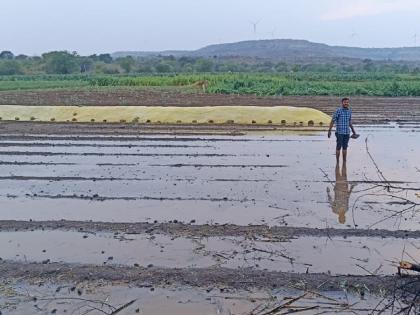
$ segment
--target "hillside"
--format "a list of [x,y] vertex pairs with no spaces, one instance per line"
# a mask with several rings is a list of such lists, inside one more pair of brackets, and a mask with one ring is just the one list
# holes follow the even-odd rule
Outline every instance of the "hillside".
[[137,57],[144,57],[158,55],[172,55],[178,57],[184,56],[201,57],[242,57],[261,58],[277,60],[285,60],[318,59],[345,58],[381,60],[404,61],[420,61],[420,47],[382,48],[367,48],[336,46],[330,46],[325,44],[315,43],[304,40],[278,39],[274,40],[263,40],[245,41],[233,43],[210,45],[194,51],[176,51],[176,50],[156,52],[143,52],[139,51],[123,52],[115,52],[112,57],[120,57],[129,55]]

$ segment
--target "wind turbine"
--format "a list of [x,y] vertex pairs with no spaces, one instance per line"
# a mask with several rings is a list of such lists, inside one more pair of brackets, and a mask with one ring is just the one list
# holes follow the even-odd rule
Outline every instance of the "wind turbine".
[[356,39],[359,35],[359,34],[353,31],[350,35],[351,36],[349,36],[352,43],[353,45],[356,43],[354,43]]
[[257,27],[259,23],[260,23],[262,19],[257,20],[259,21],[250,21],[250,24],[252,24],[253,28],[254,35],[256,36],[257,34]]
[[277,30],[275,27],[270,33],[271,34],[271,38],[274,39],[275,39]]
[[414,40],[414,45],[416,48],[417,44],[417,40],[418,34],[416,33],[415,32],[413,36]]

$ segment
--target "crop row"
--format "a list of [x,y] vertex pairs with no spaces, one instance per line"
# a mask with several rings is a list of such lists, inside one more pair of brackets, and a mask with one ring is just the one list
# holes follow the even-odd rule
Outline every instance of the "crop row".
[[254,94],[263,96],[288,95],[361,95],[384,96],[420,96],[420,76],[414,75],[393,74],[385,73],[286,73],[273,75],[269,74],[255,74],[251,73],[245,74],[227,73],[225,74],[181,74],[126,76],[111,75],[107,76],[59,75],[21,76],[0,76],[0,90],[38,89],[92,87],[162,87],[173,86],[182,88],[194,86],[196,82],[204,81],[206,86],[206,92],[210,93],[235,94]]

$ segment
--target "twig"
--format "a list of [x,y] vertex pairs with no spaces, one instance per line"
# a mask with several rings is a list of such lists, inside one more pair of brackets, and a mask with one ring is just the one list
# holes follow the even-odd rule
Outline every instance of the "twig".
[[327,178],[328,182],[332,185],[332,183],[336,182],[334,181],[332,181],[329,177],[327,173],[321,168],[319,168],[322,173],[323,173],[325,178]]
[[40,298],[37,300],[42,301],[47,301],[66,300],[75,300],[88,302],[98,304],[104,305],[114,310],[116,309],[115,307],[100,300],[92,300],[83,298],[71,297],[57,297],[55,298]]
[[110,315],[114,315],[118,313],[134,303],[137,300],[135,299],[130,301],[118,308],[114,311],[111,313],[110,314]]
[[307,311],[319,308],[319,305],[314,305],[316,306],[312,306],[300,309],[289,310],[283,313],[280,314],[283,315],[295,313]]
[[386,179],[376,162],[371,154],[369,150],[368,144],[368,140],[369,134],[365,139],[365,145],[367,153],[374,165],[378,173],[382,179],[386,182],[387,182],[388,186],[390,185],[389,181]]
[[364,267],[358,264],[355,264],[356,266],[362,269],[371,275],[373,276],[376,275]]
[[270,311],[262,314],[265,315],[271,315],[276,313],[280,310],[288,306],[301,299],[307,295],[306,291],[304,294],[290,300],[276,307]]
[[401,215],[410,210],[415,209],[417,205],[415,204],[409,207],[399,211],[380,220],[368,226],[368,230],[369,229],[376,225],[394,217],[398,215]]
[[86,311],[83,315],[85,315],[95,310],[107,315],[108,315],[110,314],[106,312],[101,309],[91,305],[85,305],[82,307],[90,307],[91,309]]

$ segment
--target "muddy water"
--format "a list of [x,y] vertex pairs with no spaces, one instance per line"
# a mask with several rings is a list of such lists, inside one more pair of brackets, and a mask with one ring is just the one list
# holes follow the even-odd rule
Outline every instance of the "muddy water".
[[360,128],[361,138],[351,141],[348,162],[345,170],[335,168],[334,141],[326,139],[325,134],[313,133],[295,135],[288,133],[236,136],[201,136],[197,137],[151,136],[136,140],[132,137],[114,137],[109,142],[106,136],[91,140],[46,136],[34,140],[2,136],[0,140],[0,198],[2,219],[35,220],[67,219],[124,222],[159,220],[166,221],[175,219],[188,222],[193,218],[198,223],[214,223],[259,224],[346,228],[350,227],[400,229],[417,229],[420,218],[416,209],[408,209],[401,215],[395,213],[411,206],[398,197],[420,202],[414,190],[406,191],[397,190],[385,191],[383,181],[366,151],[364,138],[368,137],[368,148],[385,177],[394,186],[408,188],[420,188],[419,142],[420,134],[412,128],[393,126]]
[[170,314],[174,315],[211,314],[249,314],[257,310],[269,311],[295,298],[300,297],[285,310],[291,311],[298,310],[300,314],[313,314],[313,309],[304,312],[303,308],[316,307],[319,312],[323,311],[326,314],[333,314],[338,312],[342,314],[363,314],[376,306],[381,307],[380,298],[366,294],[362,300],[358,294],[339,292],[327,292],[320,294],[308,293],[304,296],[302,291],[290,289],[286,290],[258,291],[240,291],[214,287],[215,288],[195,289],[186,287],[182,288],[133,288],[122,285],[110,286],[102,283],[56,284],[44,283],[37,286],[22,282],[17,284],[0,284],[0,290],[6,294],[0,294],[0,309],[9,314],[49,314],[53,313],[84,314],[88,312],[92,314],[110,314],[118,308],[132,301],[135,301],[117,313],[120,314]]
[[301,272],[366,275],[371,274],[395,274],[397,261],[402,260],[420,261],[420,241],[412,239],[374,238],[357,237],[341,238],[304,237],[285,242],[271,242],[234,237],[196,239],[184,238],[172,238],[161,235],[130,235],[101,233],[92,234],[58,231],[36,231],[32,232],[0,232],[1,259],[35,262],[61,262],[91,264],[107,264],[147,266],[151,264],[158,267],[177,268],[221,266],[231,268],[253,268],[287,272]]

